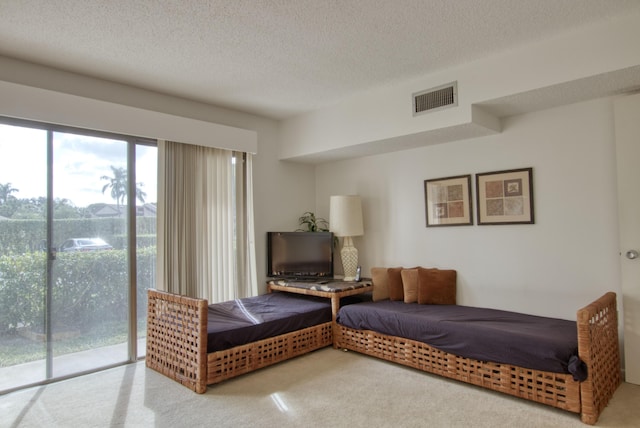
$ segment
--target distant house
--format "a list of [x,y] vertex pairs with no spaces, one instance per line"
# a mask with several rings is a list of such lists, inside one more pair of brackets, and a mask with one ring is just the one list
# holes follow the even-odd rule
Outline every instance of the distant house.
[[146,203],[144,205],[136,207],[136,216],[141,217],[156,217],[157,208],[156,204]]
[[[127,206],[123,205],[119,206],[115,204],[96,203],[91,205],[87,208],[91,214],[91,217],[102,218],[125,217],[127,210]],[[155,204],[147,203],[136,207],[136,216],[141,217],[156,217],[157,208]]]

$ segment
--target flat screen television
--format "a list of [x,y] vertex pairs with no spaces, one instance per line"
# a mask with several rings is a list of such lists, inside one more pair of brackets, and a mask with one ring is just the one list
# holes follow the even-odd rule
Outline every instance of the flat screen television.
[[295,279],[304,279],[333,278],[333,233],[329,232],[267,232],[267,273],[268,277]]

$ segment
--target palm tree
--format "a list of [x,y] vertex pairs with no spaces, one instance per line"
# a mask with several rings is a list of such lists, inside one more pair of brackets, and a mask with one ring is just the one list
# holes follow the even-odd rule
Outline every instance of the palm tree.
[[135,191],[136,193],[136,197],[140,202],[144,203],[147,195],[146,192],[142,191],[143,183],[139,182],[140,183],[136,183],[136,187]]
[[15,188],[13,188],[11,183],[1,184],[0,182],[0,204],[2,204],[6,203],[9,199],[11,195],[11,193],[18,192],[19,190]]
[[117,168],[111,165],[110,167],[113,173],[113,178],[105,175],[99,178],[102,180],[108,180],[110,183],[105,184],[102,189],[103,195],[107,189],[111,187],[111,197],[116,200],[117,208],[119,213],[120,210],[121,200],[123,203],[127,193],[127,176],[125,168],[121,167]]
[[[107,189],[111,188],[111,197],[116,200],[118,212],[120,211],[120,206],[123,205],[128,193],[127,178],[127,173],[126,168],[110,166],[113,174],[112,177],[104,175],[100,179],[110,181],[102,187],[102,193],[104,194]],[[136,183],[136,198],[143,203],[145,202],[146,193],[141,190],[143,183]]]

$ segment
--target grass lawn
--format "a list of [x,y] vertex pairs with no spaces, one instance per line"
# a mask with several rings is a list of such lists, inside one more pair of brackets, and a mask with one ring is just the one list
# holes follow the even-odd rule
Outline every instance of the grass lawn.
[[[54,356],[58,356],[100,347],[118,344],[127,342],[128,338],[127,329],[127,321],[102,324],[82,333],[76,337],[53,341],[53,350]],[[41,360],[46,358],[46,342],[26,338],[15,332],[0,336],[0,368],[2,368],[33,361]],[[146,334],[146,319],[138,321],[139,336]]]

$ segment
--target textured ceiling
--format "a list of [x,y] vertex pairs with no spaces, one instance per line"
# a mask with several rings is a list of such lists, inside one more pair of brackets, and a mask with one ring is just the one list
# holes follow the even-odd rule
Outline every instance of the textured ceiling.
[[510,49],[599,21],[640,11],[640,0],[264,0],[0,0],[0,54],[130,85],[278,119],[339,102],[343,98],[376,87],[414,78]]

